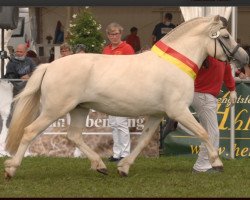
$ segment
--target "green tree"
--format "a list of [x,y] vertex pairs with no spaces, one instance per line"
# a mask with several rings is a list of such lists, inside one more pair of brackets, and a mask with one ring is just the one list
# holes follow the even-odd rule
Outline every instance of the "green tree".
[[101,32],[101,24],[98,23],[94,18],[91,12],[86,9],[85,9],[80,12],[77,14],[73,14],[71,22],[69,26],[69,30],[68,43],[74,48],[75,45],[79,44],[83,44],[87,47],[87,52],[94,53],[101,53],[104,45],[105,41]]

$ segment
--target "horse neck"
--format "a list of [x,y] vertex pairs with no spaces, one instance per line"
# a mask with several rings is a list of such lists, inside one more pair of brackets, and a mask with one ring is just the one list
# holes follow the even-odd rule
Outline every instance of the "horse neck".
[[162,38],[161,41],[172,48],[176,51],[188,58],[196,64],[200,68],[201,65],[203,61],[204,61],[208,54],[207,52],[207,48],[208,32],[204,31],[205,30],[209,30],[209,29],[211,25],[210,23],[205,23],[203,22],[208,22],[208,19],[204,18],[199,18],[201,19],[196,19],[189,21],[191,22],[186,22],[181,25]]
[[201,65],[205,59],[208,55],[206,49],[206,43],[204,43],[204,39],[198,39],[192,40],[191,38],[187,37],[185,37],[185,39],[179,41],[171,42],[166,41],[166,44],[172,48],[176,51],[183,55],[192,61],[200,68]]

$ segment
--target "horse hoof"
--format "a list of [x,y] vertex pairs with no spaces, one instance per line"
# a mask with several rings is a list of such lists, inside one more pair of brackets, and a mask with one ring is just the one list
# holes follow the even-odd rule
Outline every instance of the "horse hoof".
[[118,170],[118,174],[122,177],[127,177],[128,175],[128,174],[122,171]]
[[217,167],[213,167],[213,169],[219,172],[223,172],[224,171],[224,167],[222,166],[215,166]]
[[9,181],[12,177],[12,175],[11,177],[9,173],[5,171],[4,174],[4,176],[5,180]]
[[97,169],[97,172],[101,173],[105,175],[108,175],[108,170],[105,168],[100,168],[102,169]]

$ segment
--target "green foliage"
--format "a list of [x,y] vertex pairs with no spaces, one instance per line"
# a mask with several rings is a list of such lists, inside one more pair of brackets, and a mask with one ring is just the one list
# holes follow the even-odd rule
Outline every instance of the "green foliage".
[[101,24],[98,23],[93,16],[91,12],[86,9],[85,9],[80,12],[80,13],[72,15],[72,20],[69,26],[69,30],[68,43],[73,47],[78,44],[83,44],[87,47],[87,52],[94,53],[101,53],[104,45],[105,41],[100,30],[102,29]]
[[197,157],[181,156],[177,157],[169,157],[151,158],[139,157],[131,167],[128,177],[124,178],[119,177],[117,173],[117,164],[108,162],[107,159],[103,159],[109,171],[109,175],[106,176],[90,169],[90,161],[86,159],[76,158],[29,157],[24,158],[21,166],[18,170],[15,177],[9,181],[3,180],[4,169],[2,164],[6,158],[0,158],[0,170],[2,177],[0,180],[0,198],[7,197],[37,197],[82,197],[103,197],[107,198],[124,197],[139,197],[150,198],[169,197],[173,198],[210,197],[235,197],[250,197],[250,190],[248,186],[250,182],[249,176],[250,172],[250,159],[223,160],[225,170],[223,173],[207,174],[192,174],[192,168]]

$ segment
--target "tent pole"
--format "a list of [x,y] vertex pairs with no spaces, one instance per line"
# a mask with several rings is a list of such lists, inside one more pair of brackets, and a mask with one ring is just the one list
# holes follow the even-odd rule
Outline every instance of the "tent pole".
[[[230,158],[233,159],[235,158],[234,148],[235,142],[235,122],[234,124],[235,118],[235,106],[233,106],[231,107],[230,118]],[[232,36],[237,42],[237,22],[238,18],[237,11],[237,7],[233,7],[232,10],[232,21],[231,19],[232,24],[232,28],[231,33],[232,31]],[[234,76],[235,76],[234,72],[233,75]],[[233,72],[235,71],[234,69]]]
[[4,60],[4,56],[2,54],[4,54],[4,29],[1,29],[1,74],[1,78],[4,78],[4,65],[5,61]]

